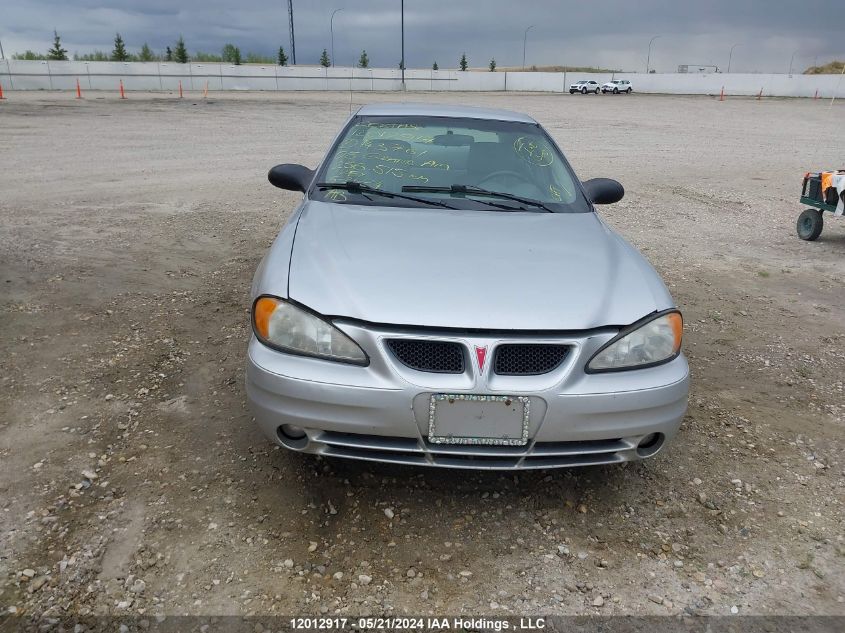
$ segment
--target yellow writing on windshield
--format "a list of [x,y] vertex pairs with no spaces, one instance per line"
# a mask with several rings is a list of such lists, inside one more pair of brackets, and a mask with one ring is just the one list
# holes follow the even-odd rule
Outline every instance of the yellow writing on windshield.
[[424,167],[428,168],[450,170],[450,165],[446,163],[439,162],[433,159],[424,162],[419,165],[420,167]]
[[513,146],[514,150],[521,158],[534,165],[543,167],[551,165],[554,159],[553,154],[550,149],[541,146],[536,141],[528,139],[524,137],[519,137],[514,142]]

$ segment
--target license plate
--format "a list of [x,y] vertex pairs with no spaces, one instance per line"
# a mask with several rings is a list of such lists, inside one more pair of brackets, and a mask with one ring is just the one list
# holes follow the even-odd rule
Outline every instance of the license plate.
[[433,394],[430,401],[428,441],[437,444],[468,444],[514,446],[526,445],[528,440],[529,411],[530,399],[524,396],[477,395],[468,394]]

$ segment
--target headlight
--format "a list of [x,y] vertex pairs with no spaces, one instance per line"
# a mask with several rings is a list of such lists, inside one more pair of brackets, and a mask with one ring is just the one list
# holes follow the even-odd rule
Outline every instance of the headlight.
[[652,318],[644,323],[637,325],[632,331],[624,331],[599,350],[587,364],[586,371],[592,373],[649,367],[667,362],[675,358],[680,352],[683,328],[683,319],[679,312],[671,311]]
[[349,337],[331,324],[310,312],[277,298],[262,296],[257,299],[253,307],[253,329],[259,340],[266,345],[284,352],[367,366],[368,358],[361,348]]

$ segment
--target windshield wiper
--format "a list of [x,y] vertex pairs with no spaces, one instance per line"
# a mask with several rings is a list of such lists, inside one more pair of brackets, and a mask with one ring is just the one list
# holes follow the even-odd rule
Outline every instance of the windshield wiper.
[[409,200],[434,206],[438,206],[454,210],[458,209],[444,202],[437,200],[414,196],[410,196],[374,188],[364,184],[353,181],[348,181],[344,183],[336,183],[322,182],[315,185],[318,189],[336,189],[345,190],[353,193],[381,195],[379,196]]
[[462,185],[454,184],[448,187],[420,186],[402,186],[402,192],[428,192],[477,195],[487,196],[510,200],[537,207],[549,212],[554,212],[545,203],[534,199],[515,195],[504,192],[493,191],[470,185]]

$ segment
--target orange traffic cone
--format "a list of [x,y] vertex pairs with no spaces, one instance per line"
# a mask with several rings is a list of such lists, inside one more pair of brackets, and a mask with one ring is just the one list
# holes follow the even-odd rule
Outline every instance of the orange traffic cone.
[[2,83],[1,85],[0,83],[0,100],[4,100],[5,98],[3,95]]
[[724,101],[725,100],[724,87],[725,86],[722,86],[720,94],[720,101]]
[[80,83],[78,77],[76,80],[76,99],[80,99],[82,98],[81,91]]
[[179,97],[182,98],[183,98],[182,82],[179,79]]
[[122,99],[126,99],[123,82],[121,78],[120,83],[120,98]]

